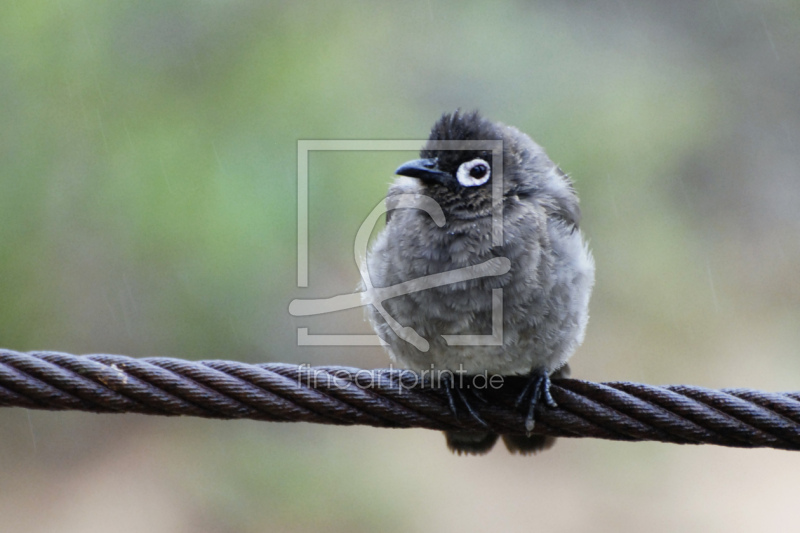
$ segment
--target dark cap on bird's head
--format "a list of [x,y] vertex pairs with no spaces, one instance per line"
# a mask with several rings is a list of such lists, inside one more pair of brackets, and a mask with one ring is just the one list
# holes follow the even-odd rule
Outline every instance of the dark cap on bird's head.
[[[441,116],[433,126],[428,140],[420,152],[420,158],[403,164],[396,170],[396,174],[419,179],[434,197],[440,199],[459,200],[470,205],[473,210],[483,211],[491,203],[493,174],[500,177],[502,168],[503,195],[516,194],[519,189],[529,187],[529,176],[535,175],[537,154],[544,152],[528,136],[515,128],[491,121],[481,116],[478,111],[464,113],[456,111]],[[474,141],[498,141],[502,141],[502,167],[494,161],[491,143],[476,149]],[[460,150],[458,141],[473,142]]]
[[[400,166],[394,173],[420,180],[429,195],[435,198],[446,211],[466,214],[469,218],[486,215],[491,211],[493,182],[500,177],[504,197],[538,197],[542,201],[555,204],[565,219],[577,225],[580,215],[571,181],[547,156],[542,148],[527,135],[516,128],[486,119],[476,111],[464,113],[458,110],[442,115],[433,126],[428,140],[420,152],[420,159],[409,161]],[[483,149],[469,146],[459,149],[459,141],[498,141],[502,141],[502,166],[498,165],[490,143]],[[443,147],[441,141],[448,142]]]
[[[437,184],[456,189],[460,187],[476,187],[488,182],[491,172],[492,152],[489,146],[484,149],[467,148],[459,149],[458,141],[489,141],[503,139],[496,125],[480,116],[477,111],[464,114],[457,111],[451,114],[446,113],[434,124],[427,142],[420,152],[420,159],[407,162],[396,170],[395,174],[417,178],[428,184]],[[462,165],[471,162],[469,166],[462,169]],[[449,142],[444,148],[441,141]]]
[[445,113],[437,121],[432,128],[427,143],[422,149],[420,155],[424,158],[438,157],[444,166],[452,166],[460,160],[470,156],[486,155],[487,150],[438,150],[437,141],[492,141],[503,140],[502,124],[495,123],[481,116],[477,110],[463,114],[458,110],[453,113]]

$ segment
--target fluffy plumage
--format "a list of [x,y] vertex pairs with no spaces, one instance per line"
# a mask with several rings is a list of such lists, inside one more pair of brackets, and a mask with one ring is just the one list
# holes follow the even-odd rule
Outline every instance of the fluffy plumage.
[[[594,280],[594,262],[578,228],[580,217],[578,199],[570,179],[550,160],[541,147],[516,128],[486,120],[476,112],[445,114],[435,124],[420,155],[423,160],[397,169],[400,176],[388,191],[387,202],[395,195],[408,193],[429,196],[441,206],[447,220],[443,227],[438,227],[427,213],[418,209],[400,209],[390,212],[385,229],[377,236],[366,261],[374,287],[385,287],[433,274],[478,264],[497,256],[510,259],[512,269],[502,276],[486,277],[407,294],[384,301],[385,310],[402,325],[411,327],[431,343],[426,353],[398,337],[373,307],[368,305],[368,317],[379,336],[387,342],[390,356],[401,365],[414,370],[463,370],[468,374],[528,375],[537,368],[551,374],[561,368],[583,340],[588,314],[588,304]],[[491,165],[491,152],[470,150],[438,150],[433,141],[461,141],[468,140],[503,140],[503,244],[492,246],[492,185],[495,173],[481,186],[464,186],[455,178],[461,165],[479,158]],[[494,288],[503,288],[503,346],[448,346],[441,334],[484,335],[492,333],[492,292]],[[455,451],[480,454],[491,448],[497,438],[486,432],[448,433],[448,445]],[[549,447],[553,440],[534,436],[505,438],[509,450],[526,453]],[[481,163],[471,173],[480,178]]]

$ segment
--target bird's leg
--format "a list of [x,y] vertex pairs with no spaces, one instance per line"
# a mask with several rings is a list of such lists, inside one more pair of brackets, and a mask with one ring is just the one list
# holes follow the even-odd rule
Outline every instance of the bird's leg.
[[[471,405],[467,397],[467,389],[463,383],[456,385],[454,376],[451,371],[441,374],[440,379],[452,413],[458,419],[458,413],[456,397],[472,418],[482,426],[488,429],[488,425]],[[473,393],[480,400],[485,402],[487,400],[476,394],[473,389]]]
[[455,403],[455,399],[453,393],[453,388],[454,384],[452,382],[453,376],[446,374],[444,378],[440,380],[445,392],[449,405],[451,412],[457,417],[458,415]]
[[536,368],[531,372],[527,383],[518,397],[515,404],[518,407],[527,401],[527,415],[525,421],[525,428],[527,433],[530,434],[535,426],[535,418],[534,414],[537,404],[543,401],[548,407],[558,407],[552,396],[550,390],[551,383],[549,372],[544,368]]
[[487,405],[488,401],[485,396],[481,393],[477,387],[471,387],[470,389],[474,397],[482,403]]

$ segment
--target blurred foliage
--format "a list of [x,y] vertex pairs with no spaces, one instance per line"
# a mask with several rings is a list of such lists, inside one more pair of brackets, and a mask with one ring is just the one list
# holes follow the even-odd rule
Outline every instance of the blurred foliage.
[[[297,141],[303,139],[421,139],[441,112],[474,108],[528,132],[576,181],[598,270],[587,341],[572,363],[576,377],[770,388],[799,388],[800,216],[800,11],[796,2],[448,2],[368,3],[208,1],[34,3],[17,0],[0,4],[0,296],[0,346],[21,350],[50,349],[73,352],[385,366],[386,355],[374,348],[335,349],[296,347],[296,327],[309,326],[312,333],[369,332],[358,310],[299,320],[287,314],[290,299],[350,292],[358,282],[351,242],[365,215],[383,198],[395,167],[411,154],[392,152],[315,152],[310,155],[310,286],[296,289]],[[31,490],[0,498],[2,515],[35,505],[35,490],[102,458],[107,472],[131,473],[116,462],[117,439],[105,446],[109,426],[135,449],[133,464],[152,464],[153,485],[140,494],[182,491],[169,521],[154,513],[148,530],[257,531],[267,521],[276,529],[364,530],[487,524],[477,494],[503,507],[533,491],[520,472],[560,475],[564,493],[581,495],[625,467],[607,497],[637,501],[640,521],[657,515],[652,476],[636,473],[630,461],[652,462],[644,472],[697,471],[697,464],[661,446],[639,447],[636,455],[603,443],[561,443],[547,461],[517,469],[501,451],[484,460],[496,470],[449,458],[437,436],[421,432],[390,432],[234,424],[123,421],[14,411],[0,413],[5,438],[0,450],[0,486],[29,483]],[[570,524],[610,530],[623,509],[589,507]],[[555,506],[558,485],[533,506],[502,521],[513,531]],[[103,528],[57,515],[61,530]],[[48,531],[46,518],[26,522],[17,516],[26,531]],[[708,518],[714,512],[682,507],[688,515]],[[726,530],[754,523],[740,516]],[[86,487],[105,478],[85,477]],[[579,459],[595,453],[597,464]]]

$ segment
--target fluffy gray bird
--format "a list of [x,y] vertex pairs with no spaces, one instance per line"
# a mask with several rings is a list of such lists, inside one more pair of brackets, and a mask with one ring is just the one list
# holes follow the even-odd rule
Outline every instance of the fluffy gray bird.
[[[532,434],[534,406],[540,402],[554,403],[549,393],[550,377],[567,374],[566,362],[583,340],[588,318],[588,304],[594,281],[594,261],[578,227],[580,216],[578,199],[570,179],[551,161],[540,146],[518,129],[485,119],[476,112],[445,114],[436,122],[418,160],[406,162],[395,171],[400,176],[388,190],[387,205],[402,194],[423,195],[436,201],[446,217],[442,227],[425,210],[406,208],[388,211],[385,229],[377,236],[366,261],[373,287],[385,287],[478,264],[494,258],[508,258],[511,267],[505,274],[480,277],[393,297],[382,302],[386,313],[404,327],[410,327],[430,343],[426,352],[399,336],[374,305],[367,306],[367,315],[377,334],[386,342],[390,356],[402,366],[419,372],[448,370],[459,375],[493,374],[530,376],[529,386],[518,401],[526,409],[528,436],[503,435],[504,442],[511,452],[530,453],[552,446],[553,438]],[[488,150],[441,150],[439,141],[476,141],[502,140],[503,244],[492,246],[492,152]],[[442,335],[486,335],[492,333],[493,289],[502,288],[502,345],[450,345]],[[455,452],[479,454],[490,450],[499,436],[488,431],[445,432],[449,448]],[[482,422],[455,381],[447,379],[445,383],[451,407],[455,412],[451,386],[469,412]]]

